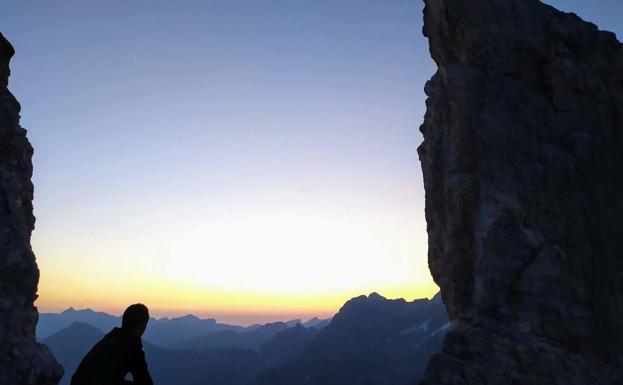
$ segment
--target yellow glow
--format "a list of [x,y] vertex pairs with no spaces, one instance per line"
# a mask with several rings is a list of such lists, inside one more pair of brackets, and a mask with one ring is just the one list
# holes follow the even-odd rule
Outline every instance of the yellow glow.
[[375,291],[389,298],[403,297],[409,299],[434,296],[437,289],[430,277],[426,262],[426,234],[411,224],[400,222],[400,217],[379,211],[372,217],[353,212],[307,212],[273,209],[268,212],[259,211],[237,215],[197,215],[181,220],[167,215],[159,220],[98,228],[96,234],[79,234],[68,240],[50,233],[36,234],[33,241],[42,273],[39,289],[40,298],[37,304],[42,311],[58,311],[71,306],[120,313],[127,304],[139,301],[146,303],[156,316],[173,316],[191,313],[224,321],[246,323],[291,318],[324,317],[331,316],[350,298]]

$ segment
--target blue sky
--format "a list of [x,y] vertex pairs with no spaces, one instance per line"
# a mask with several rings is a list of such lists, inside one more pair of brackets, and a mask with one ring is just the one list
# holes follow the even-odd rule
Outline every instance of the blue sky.
[[[376,290],[388,296],[420,297],[433,295],[436,289],[427,271],[423,189],[416,149],[422,139],[418,129],[424,114],[424,82],[435,72],[421,29],[421,2],[413,0],[255,1],[161,1],[7,0],[0,5],[0,29],[16,48],[10,87],[23,105],[22,122],[34,146],[37,228],[32,238],[42,272],[40,308],[52,310],[83,305],[114,311],[135,298],[147,298],[163,315],[194,310],[233,318],[245,308],[257,314],[271,313],[271,304],[283,304],[280,316],[329,312],[351,296]],[[548,3],[577,14],[623,36],[623,2],[616,0],[556,0]],[[170,288],[171,296],[153,294],[154,288]],[[265,305],[254,307],[242,299],[255,296],[253,302]]]

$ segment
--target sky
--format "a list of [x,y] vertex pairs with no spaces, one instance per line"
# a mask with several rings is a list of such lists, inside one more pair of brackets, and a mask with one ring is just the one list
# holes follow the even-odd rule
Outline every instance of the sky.
[[[424,83],[435,72],[422,31],[420,0],[215,0],[211,1],[117,0],[4,0],[0,6],[0,30],[18,51],[11,64],[10,88],[22,104],[22,122],[35,149],[34,168],[36,229],[32,241],[41,273],[37,305],[41,311],[59,311],[70,306],[120,313],[128,303],[145,302],[155,316],[193,314],[241,324],[313,316],[331,316],[348,298],[376,291],[389,298],[430,298],[438,290],[428,272],[422,177],[416,149],[423,139],[418,130],[424,116]],[[548,2],[623,36],[623,3],[618,0],[553,0]]]

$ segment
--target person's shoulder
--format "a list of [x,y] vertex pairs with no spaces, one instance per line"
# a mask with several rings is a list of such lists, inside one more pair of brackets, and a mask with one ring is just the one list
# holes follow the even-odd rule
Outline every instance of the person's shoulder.
[[115,327],[106,334],[101,340],[102,341],[113,341],[122,338],[120,331],[122,329]]
[[121,328],[116,328],[118,329],[117,333],[118,333],[119,338],[123,340],[125,344],[129,345],[134,348],[137,347],[141,349],[142,349],[142,341],[140,336],[134,333],[125,330]]
[[115,337],[113,336],[118,336],[123,333],[123,330],[121,328],[117,327],[113,327],[106,335],[108,338],[108,336]]
[[[124,345],[135,345],[137,342],[137,336],[121,328],[115,327],[110,332],[106,334],[102,340],[112,344],[119,345],[117,344]],[[140,338],[138,338],[138,342],[140,342]]]
[[118,330],[115,330],[119,328],[114,328],[109,332],[101,338],[95,346],[98,347],[102,348],[107,346],[116,345],[117,345],[120,340],[122,340],[121,336]]

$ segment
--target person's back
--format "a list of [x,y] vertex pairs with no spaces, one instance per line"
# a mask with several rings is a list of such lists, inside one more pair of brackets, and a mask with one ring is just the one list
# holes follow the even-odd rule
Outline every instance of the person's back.
[[[152,380],[148,371],[142,344],[141,337],[146,327],[149,317],[147,308],[141,304],[132,305],[124,312],[122,328],[115,328],[96,344],[82,360],[72,378],[71,385],[115,385],[122,384],[153,385]],[[125,377],[128,373],[132,374],[133,382],[125,381]]]

